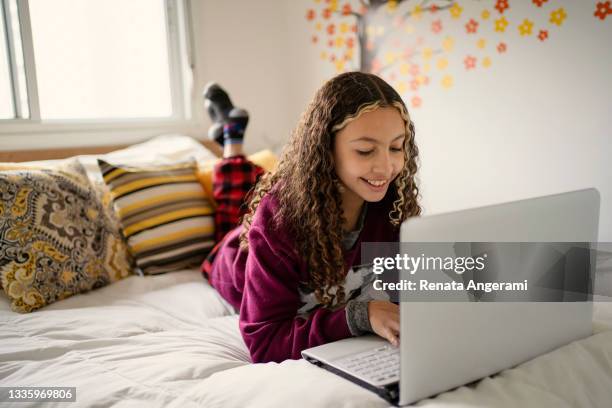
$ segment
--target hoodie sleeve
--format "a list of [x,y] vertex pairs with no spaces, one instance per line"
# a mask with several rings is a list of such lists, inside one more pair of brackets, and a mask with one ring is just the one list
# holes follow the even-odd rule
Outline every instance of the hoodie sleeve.
[[298,284],[300,280],[299,261],[284,238],[273,233],[267,228],[254,222],[249,232],[249,251],[246,263],[245,283],[239,321],[241,334],[250,352],[253,362],[280,362],[287,359],[301,359],[301,350],[352,336],[348,326],[345,307],[333,311],[325,308],[318,308],[306,318],[297,315],[301,302],[298,290]]

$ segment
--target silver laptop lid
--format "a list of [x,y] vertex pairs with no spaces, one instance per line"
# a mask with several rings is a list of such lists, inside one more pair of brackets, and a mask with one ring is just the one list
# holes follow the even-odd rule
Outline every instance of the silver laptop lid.
[[599,217],[600,195],[595,188],[581,190],[493,205],[440,214],[408,219],[401,227],[401,242],[448,242],[452,241],[479,242],[593,242],[597,240]]
[[[511,367],[576,339],[588,336],[592,331],[592,304],[586,302],[564,303],[471,303],[460,302],[447,303],[401,302],[401,350],[400,405],[408,404],[495,373],[505,368]],[[566,193],[411,219],[402,225],[401,242],[593,242],[597,240],[599,211],[599,193],[594,188]]]

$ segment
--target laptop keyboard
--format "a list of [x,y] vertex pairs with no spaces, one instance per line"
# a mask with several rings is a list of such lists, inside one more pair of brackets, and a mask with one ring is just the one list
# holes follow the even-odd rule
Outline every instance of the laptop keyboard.
[[346,357],[335,362],[335,365],[347,372],[378,384],[399,381],[399,375],[400,359],[399,348],[388,345],[379,347],[360,353]]

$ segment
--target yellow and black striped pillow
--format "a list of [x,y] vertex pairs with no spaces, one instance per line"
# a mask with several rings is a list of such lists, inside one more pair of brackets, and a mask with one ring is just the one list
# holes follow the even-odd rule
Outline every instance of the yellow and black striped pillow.
[[122,225],[122,231],[137,265],[145,274],[155,274],[168,272],[192,266],[199,266],[214,244],[214,210],[196,176],[197,165],[195,161],[181,164],[140,168],[110,164],[102,160],[97,160],[105,183],[109,186],[115,207]]

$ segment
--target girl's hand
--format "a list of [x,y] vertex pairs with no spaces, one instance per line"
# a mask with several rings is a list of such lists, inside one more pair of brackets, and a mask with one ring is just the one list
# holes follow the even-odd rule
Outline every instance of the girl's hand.
[[371,327],[376,334],[388,340],[392,345],[397,347],[399,343],[400,326],[399,319],[399,306],[391,302],[387,301],[375,300],[368,302],[368,313]]

